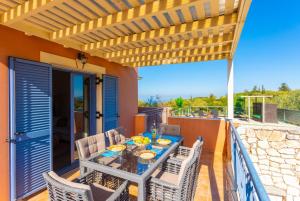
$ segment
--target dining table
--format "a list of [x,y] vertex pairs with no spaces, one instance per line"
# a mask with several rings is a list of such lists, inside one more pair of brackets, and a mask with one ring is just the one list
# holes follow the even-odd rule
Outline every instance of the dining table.
[[[140,135],[147,138],[151,139],[150,143],[144,146],[137,146],[135,142],[131,139],[129,139],[123,144],[127,147],[124,151],[118,152],[112,151],[107,148],[98,154],[87,160],[81,160],[80,163],[81,168],[85,168],[101,172],[105,174],[124,179],[132,182],[138,184],[138,201],[142,201],[146,200],[146,192],[147,194],[146,184],[147,180],[151,177],[152,173],[165,161],[167,160],[171,153],[173,153],[178,146],[184,141],[182,136],[167,135],[169,134],[158,135],[154,138],[152,138],[152,134],[150,132],[146,132]],[[155,153],[155,157],[149,160],[146,160],[140,157],[140,153],[144,150],[149,150]],[[170,140],[170,144],[166,145],[162,145],[157,142],[158,138]]]

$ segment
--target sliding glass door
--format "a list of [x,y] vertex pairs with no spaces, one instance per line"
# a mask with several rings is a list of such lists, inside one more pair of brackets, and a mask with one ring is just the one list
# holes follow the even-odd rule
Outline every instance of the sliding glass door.
[[[74,110],[73,108],[74,124],[74,140],[73,144],[76,140],[89,136],[89,116],[90,110],[89,112],[90,98],[90,80],[89,76],[82,74],[73,74],[73,81],[72,79],[73,85],[72,84],[73,90],[72,88],[74,96],[73,94]],[[74,145],[74,160],[78,159],[78,155],[77,153],[75,143]]]

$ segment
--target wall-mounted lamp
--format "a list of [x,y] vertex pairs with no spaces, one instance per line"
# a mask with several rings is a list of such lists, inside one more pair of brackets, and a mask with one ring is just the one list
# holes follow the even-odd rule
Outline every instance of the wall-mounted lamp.
[[77,62],[79,61],[82,65],[82,69],[83,69],[85,64],[86,64],[88,59],[83,52],[80,52],[77,54],[76,63],[78,69],[78,65]]

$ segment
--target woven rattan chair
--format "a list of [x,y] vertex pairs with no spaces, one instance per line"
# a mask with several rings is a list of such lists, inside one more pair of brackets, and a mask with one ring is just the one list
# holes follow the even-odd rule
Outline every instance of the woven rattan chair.
[[110,145],[121,144],[125,143],[126,139],[125,134],[125,129],[121,127],[114,129],[112,129],[106,132],[106,134],[109,140]]
[[52,201],[105,201],[103,200],[110,201],[125,201],[129,200],[128,186],[128,182],[124,181],[120,186],[116,186],[115,189],[108,188],[102,185],[101,184],[102,179],[99,179],[99,175],[101,177],[102,174],[99,174],[95,171],[87,174],[77,179],[76,183],[67,180],[60,177],[53,172],[45,173],[43,175],[46,182],[47,187],[49,195],[49,200]]
[[172,154],[168,162],[179,164],[188,157],[191,152],[191,150],[194,150],[196,155],[200,156],[196,158],[196,164],[193,179],[194,177],[192,188],[191,201],[195,194],[198,179],[200,168],[200,157],[202,152],[203,144],[203,138],[200,136],[199,136],[196,141],[193,145],[192,148],[181,146],[176,150],[174,154]]
[[[80,139],[75,142],[77,148],[78,156],[80,160],[87,160],[94,156],[100,152],[101,152],[106,149],[105,142],[105,137],[104,133],[100,133],[100,134],[95,135]],[[86,173],[87,171],[87,169],[81,167],[80,170],[81,173]]]
[[181,161],[185,159],[189,156],[190,151],[195,148],[197,148],[196,152],[197,151],[202,151],[198,149],[201,148],[202,148],[203,140],[204,139],[200,136],[199,136],[193,145],[192,148],[187,147],[183,146],[179,146],[176,150],[171,156],[171,159],[181,160]]
[[180,132],[180,126],[178,125],[172,125],[164,124],[160,124],[160,128],[159,128],[162,133],[160,134],[165,134],[177,136],[181,135]]
[[197,146],[193,149],[191,149],[187,158],[183,160],[169,160],[163,164],[161,168],[157,169],[153,174],[151,178],[148,183],[148,200],[179,201],[188,201],[193,200],[194,195],[195,191],[195,175],[198,169],[199,163],[199,156],[201,152],[202,143],[199,142]]

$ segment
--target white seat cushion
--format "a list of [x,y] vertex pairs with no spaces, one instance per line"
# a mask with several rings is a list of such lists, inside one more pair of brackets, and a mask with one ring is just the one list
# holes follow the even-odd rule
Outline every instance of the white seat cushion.
[[152,177],[154,177],[163,181],[176,185],[178,184],[178,175],[167,172],[161,171],[158,169],[154,172],[153,171]]

